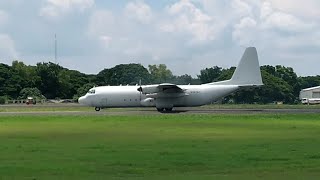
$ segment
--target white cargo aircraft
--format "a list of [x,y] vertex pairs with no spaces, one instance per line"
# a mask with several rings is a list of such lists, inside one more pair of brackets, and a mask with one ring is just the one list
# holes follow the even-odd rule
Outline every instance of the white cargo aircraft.
[[101,108],[132,107],[156,107],[157,110],[161,112],[166,111],[172,111],[173,107],[189,107],[206,105],[218,100],[238,90],[243,87],[254,87],[263,85],[256,48],[252,47],[248,47],[245,51],[241,59],[239,64],[230,80],[215,82],[199,85],[178,85],[167,83],[151,85],[135,86],[105,86],[95,87],[89,90],[87,94],[79,98],[78,102],[81,104],[94,107],[96,111],[100,111]]

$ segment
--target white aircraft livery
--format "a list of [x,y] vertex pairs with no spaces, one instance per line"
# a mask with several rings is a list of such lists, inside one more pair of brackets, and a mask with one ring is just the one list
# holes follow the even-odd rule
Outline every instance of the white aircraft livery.
[[167,83],[151,85],[129,86],[102,86],[91,88],[86,95],[83,96],[78,99],[79,104],[95,107],[95,110],[98,111],[102,108],[131,107],[156,107],[157,110],[161,112],[166,111],[171,111],[175,107],[190,107],[206,105],[218,100],[238,90],[243,87],[254,87],[263,85],[256,47],[247,47],[231,79],[225,81],[215,82],[199,85],[179,85]]

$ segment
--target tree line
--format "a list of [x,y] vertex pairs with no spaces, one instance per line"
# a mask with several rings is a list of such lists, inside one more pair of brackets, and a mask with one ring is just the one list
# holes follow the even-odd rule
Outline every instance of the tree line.
[[[27,65],[20,61],[13,61],[11,66],[9,65],[0,63],[0,99],[26,99],[29,95],[39,99],[76,99],[84,94],[91,88],[95,86],[110,85],[138,85],[140,80],[144,84],[154,84],[166,82],[177,84],[200,84],[230,79],[236,67],[227,68],[223,68],[216,66],[202,69],[197,77],[193,78],[192,76],[187,74],[179,76],[173,75],[171,71],[164,64],[154,65],[150,65],[146,68],[140,64],[121,64],[111,68],[104,69],[97,74],[85,74],[75,70],[70,70],[52,62],[45,62],[37,63],[35,66]],[[263,81],[265,85],[261,87],[253,89],[244,89],[233,94],[223,99],[223,102],[230,103],[271,103],[277,101],[281,101],[289,104],[298,103],[298,98],[300,90],[304,88],[320,85],[320,75],[316,76],[298,77],[291,67],[265,65],[261,67]]]

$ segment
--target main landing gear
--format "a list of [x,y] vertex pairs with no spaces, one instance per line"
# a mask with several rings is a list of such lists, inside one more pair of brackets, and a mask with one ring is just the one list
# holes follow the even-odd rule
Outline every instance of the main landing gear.
[[102,109],[99,107],[95,107],[95,111],[100,111]]
[[157,108],[157,111],[162,112],[172,112],[173,108]]

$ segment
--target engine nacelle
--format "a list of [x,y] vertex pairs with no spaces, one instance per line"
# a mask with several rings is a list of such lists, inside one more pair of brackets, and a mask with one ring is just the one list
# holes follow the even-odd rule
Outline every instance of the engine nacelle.
[[154,98],[147,98],[143,100],[140,101],[142,102],[140,102],[142,106],[150,107],[155,106],[155,102]]
[[139,91],[143,93],[144,94],[150,94],[155,93],[159,91],[158,89],[158,85],[148,85],[146,86],[142,86],[137,89]]

